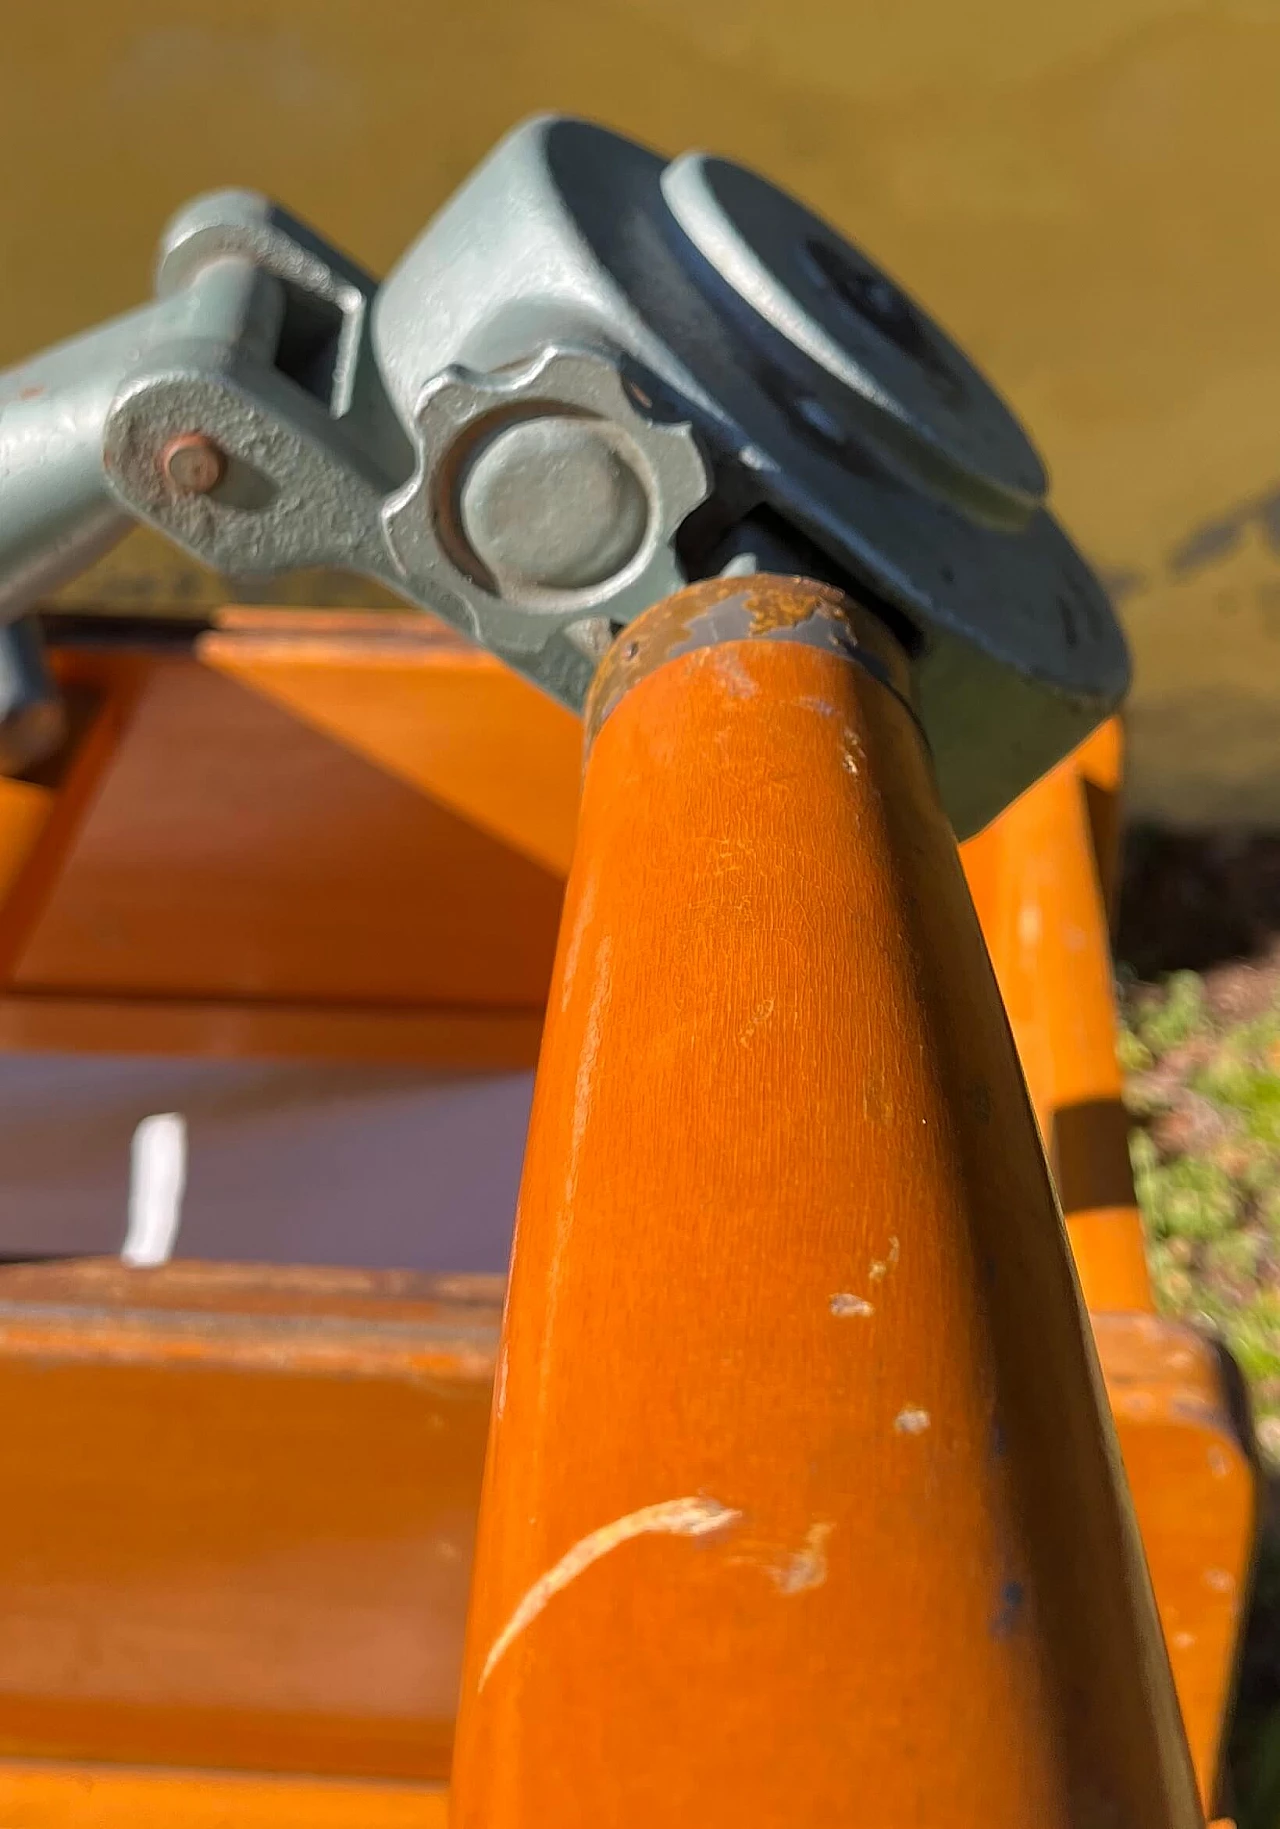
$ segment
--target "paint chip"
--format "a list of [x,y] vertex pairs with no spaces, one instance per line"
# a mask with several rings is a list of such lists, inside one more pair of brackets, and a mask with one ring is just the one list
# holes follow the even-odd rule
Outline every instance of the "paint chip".
[[899,1433],[914,1435],[921,1434],[929,1428],[931,1419],[928,1412],[920,1408],[912,1406],[905,1406],[894,1420],[894,1430]]
[[757,684],[736,651],[736,644],[726,644],[716,652],[714,665],[721,683],[734,698],[749,698],[755,696],[758,690]]
[[832,1521],[814,1523],[806,1534],[803,1547],[770,1573],[780,1592],[790,1595],[817,1588],[826,1582],[828,1570],[826,1547],[835,1526]]
[[873,1305],[864,1299],[850,1292],[838,1292],[829,1297],[829,1305],[832,1315],[840,1317],[856,1316],[861,1317],[869,1316],[874,1313]]

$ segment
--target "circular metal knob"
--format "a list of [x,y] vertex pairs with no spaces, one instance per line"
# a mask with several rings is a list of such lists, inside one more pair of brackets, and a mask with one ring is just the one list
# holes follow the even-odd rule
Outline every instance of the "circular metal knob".
[[383,514],[388,542],[413,591],[441,607],[487,645],[510,656],[541,654],[537,675],[567,696],[581,695],[611,627],[685,583],[672,544],[679,525],[708,494],[711,474],[690,425],[662,421],[646,410],[639,389],[625,383],[616,362],[600,350],[552,347],[522,365],[483,374],[452,365],[424,386],[416,415],[417,469],[409,484],[389,499]]
[[469,546],[486,568],[510,589],[568,591],[600,586],[623,571],[639,553],[650,524],[650,503],[646,487],[606,422],[561,414],[546,414],[502,426],[482,447],[467,468],[460,491],[460,517]]

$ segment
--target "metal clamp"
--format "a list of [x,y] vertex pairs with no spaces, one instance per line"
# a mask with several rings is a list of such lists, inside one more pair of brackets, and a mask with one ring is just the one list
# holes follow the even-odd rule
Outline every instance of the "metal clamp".
[[1125,646],[1100,586],[1044,508],[1045,474],[1021,427],[959,351],[894,282],[803,206],[744,168],[697,153],[672,161],[582,121],[542,118],[515,130],[462,186],[382,285],[266,199],[231,191],[188,205],[165,232],[154,304],[0,378],[0,619],[14,619],[141,519],[217,570],[243,577],[323,564],[366,575],[453,622],[563,701],[580,708],[601,652],[633,615],[687,581],[749,566],[807,572],[843,587],[891,624],[910,655],[914,695],[956,831],[974,831],[1114,708],[1128,681]]

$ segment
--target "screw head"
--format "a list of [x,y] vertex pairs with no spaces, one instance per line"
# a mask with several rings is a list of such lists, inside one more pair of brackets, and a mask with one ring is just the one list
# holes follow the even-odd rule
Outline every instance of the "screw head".
[[174,492],[185,495],[201,495],[209,493],[221,481],[226,469],[226,456],[216,443],[205,435],[193,432],[179,435],[169,440],[161,452],[160,463],[162,473]]
[[475,555],[509,586],[557,591],[581,590],[615,576],[637,555],[647,534],[651,513],[647,490],[604,423],[585,416],[550,414],[506,424],[481,446],[464,479],[459,505],[463,531]]

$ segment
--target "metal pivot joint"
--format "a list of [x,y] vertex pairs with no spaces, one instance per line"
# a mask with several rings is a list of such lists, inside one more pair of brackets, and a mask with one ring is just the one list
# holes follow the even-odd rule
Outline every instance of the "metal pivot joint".
[[863,668],[889,690],[911,713],[911,683],[907,656],[880,619],[829,585],[757,574],[748,578],[724,577],[689,586],[651,608],[618,637],[596,673],[584,710],[586,747],[589,751],[605,722],[627,694],[656,669],[684,655],[744,642],[789,643],[821,651]]
[[453,623],[568,704],[581,708],[597,662],[620,627],[680,585],[729,570],[803,571],[840,587],[883,616],[910,653],[914,702],[933,751],[944,801],[961,836],[981,825],[1112,710],[1128,683],[1125,647],[1101,588],[1044,507],[1045,473],[1018,422],[958,350],[897,285],[818,217],[749,170],[697,153],[673,161],[582,121],[544,117],[516,129],[459,189],[382,285],[267,199],[229,191],[187,205],[163,236],[154,304],[0,377],[0,618],[10,621],[95,559],[136,520],[155,526],[201,562],[241,579],[318,565],[364,574]]

